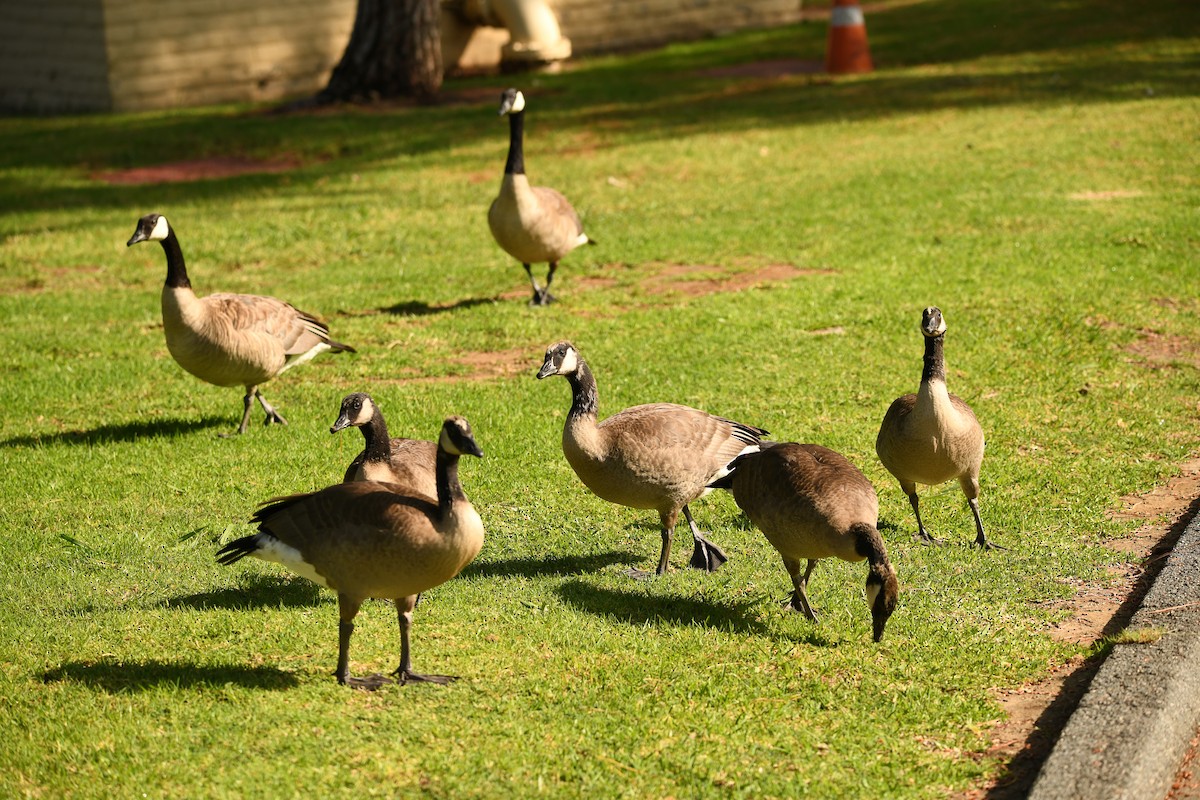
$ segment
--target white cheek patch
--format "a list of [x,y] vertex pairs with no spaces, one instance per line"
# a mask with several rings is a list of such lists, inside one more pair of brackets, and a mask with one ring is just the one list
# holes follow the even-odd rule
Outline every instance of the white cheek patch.
[[518,113],[524,110],[525,104],[525,100],[523,95],[519,90],[515,96],[509,113]]
[[881,585],[877,583],[871,583],[867,585],[866,590],[867,601],[869,608],[873,609],[876,601],[882,589]]
[[324,578],[316,572],[312,565],[305,561],[299,551],[270,535],[262,536],[259,548],[252,554],[261,559],[281,564],[302,577],[306,578],[323,587],[331,588]]
[[169,224],[165,216],[160,215],[149,237],[150,240],[157,241],[162,241],[166,239],[170,232]]
[[447,430],[444,427],[439,438],[439,447],[447,453],[455,455],[462,455],[461,451],[453,444]]
[[576,351],[572,348],[567,348],[557,372],[561,375],[574,373],[578,367],[578,357]]
[[373,403],[370,399],[364,399],[358,412],[353,422],[354,425],[359,426],[367,424],[375,414],[375,407]]

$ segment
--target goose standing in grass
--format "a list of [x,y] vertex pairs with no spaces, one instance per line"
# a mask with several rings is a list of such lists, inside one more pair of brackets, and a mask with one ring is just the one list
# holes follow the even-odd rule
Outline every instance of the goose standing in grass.
[[[537,379],[559,374],[568,380],[574,399],[564,427],[562,442],[565,457],[583,483],[600,498],[627,507],[657,510],[660,515],[662,546],[655,574],[662,575],[668,568],[674,530],[681,510],[695,539],[691,566],[713,572],[728,559],[724,553],[701,533],[687,505],[708,492],[708,484],[726,474],[732,461],[743,453],[756,451],[766,431],[685,406],[667,403],[640,405],[626,409],[597,424],[598,392],[591,370],[572,344],[565,341],[549,346]],[[647,577],[650,573],[631,569],[634,577]]]
[[397,485],[367,481],[337,484],[315,492],[270,500],[252,517],[260,532],[231,542],[217,553],[218,562],[229,566],[247,555],[279,563],[337,593],[339,609],[339,653],[335,675],[339,683],[373,691],[392,680],[378,673],[364,678],[350,677],[348,655],[354,620],[362,603],[369,598],[393,599],[397,610],[401,642],[400,664],[392,674],[401,685],[410,682],[449,683],[455,676],[418,674],[412,670],[409,633],[418,595],[451,579],[476,557],[482,546],[485,533],[479,516],[464,494],[457,474],[460,455],[483,456],[469,425],[461,416],[445,420],[438,442],[436,475],[437,499],[404,493]]
[[947,391],[943,346],[946,325],[940,308],[928,307],[922,313],[921,331],[924,337],[924,365],[918,393],[900,396],[890,406],[882,422],[876,441],[876,451],[885,468],[898,480],[912,507],[918,527],[918,538],[929,545],[945,543],[931,536],[921,521],[916,484],[937,485],[952,479],[958,480],[974,517],[977,534],[974,544],[984,549],[998,548],[985,535],[978,504],[980,471],[985,446],[983,432],[971,408],[963,400]]
[[386,422],[379,405],[366,393],[351,393],[343,399],[337,419],[330,429],[331,434],[352,426],[359,428],[364,438],[364,450],[355,457],[345,472],[343,482],[370,481],[398,484],[424,496],[436,497],[435,471],[437,446],[434,442],[403,438],[389,438]]
[[[549,290],[559,260],[580,245],[594,243],[584,231],[580,218],[567,199],[559,192],[551,188],[530,186],[525,170],[523,151],[523,131],[526,100],[520,91],[511,88],[503,92],[499,113],[510,118],[510,144],[501,187],[488,212],[488,223],[494,238],[500,247],[523,264],[533,290],[531,305],[546,305],[554,300]],[[549,262],[545,287],[539,287],[531,271],[531,263]]]
[[[877,528],[878,502],[874,488],[866,476],[841,454],[819,445],[790,443],[764,443],[761,451],[738,457],[732,472],[710,485],[732,491],[735,501],[781,555],[794,587],[788,606],[814,622],[819,621],[806,594],[807,583],[819,559],[833,556],[853,563],[867,559],[866,597],[873,621],[873,640],[879,642],[897,602],[898,582]],[[801,560],[808,563],[801,575]]]
[[167,275],[162,294],[163,323],[168,350],[182,368],[204,381],[219,386],[244,386],[244,412],[237,433],[242,434],[247,431],[254,398],[258,399],[266,415],[264,424],[288,423],[265,399],[257,387],[292,367],[305,362],[324,352],[354,352],[354,348],[330,339],[327,326],[311,315],[275,298],[266,296],[220,293],[198,298],[191,287],[180,244],[165,215],[149,214],[141,218],[127,246],[146,241],[159,241],[166,254]]

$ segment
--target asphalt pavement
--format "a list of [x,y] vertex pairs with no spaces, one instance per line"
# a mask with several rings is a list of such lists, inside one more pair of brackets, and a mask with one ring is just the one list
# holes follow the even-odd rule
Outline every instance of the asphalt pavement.
[[1196,515],[1181,535],[1128,626],[1130,632],[1148,629],[1150,642],[1116,644],[1099,669],[1044,764],[1029,796],[1030,800],[1162,800],[1170,790],[1179,766],[1200,723],[1200,514]]

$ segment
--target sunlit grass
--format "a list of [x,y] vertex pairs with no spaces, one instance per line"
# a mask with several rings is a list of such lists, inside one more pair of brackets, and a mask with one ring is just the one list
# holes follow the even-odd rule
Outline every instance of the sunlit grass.
[[[491,242],[484,215],[502,172],[507,129],[490,102],[279,117],[241,108],[82,118],[0,120],[0,303],[7,343],[0,361],[0,543],[1,794],[111,797],[116,787],[172,796],[363,795],[665,797],[936,797],[1000,770],[985,754],[996,688],[1012,687],[1083,651],[1048,638],[1062,599],[1127,558],[1102,546],[1132,525],[1106,516],[1123,495],[1161,483],[1198,444],[1197,63],[1196,12],[1185,5],[953,3],[902,3],[868,17],[876,73],[843,80],[803,74],[747,79],[704,77],[698,70],[768,58],[820,58],[826,29],[815,24],[579,62],[563,75],[527,77],[529,175],[568,194],[599,244],[565,258],[552,308],[529,310],[523,271]],[[533,380],[547,343],[574,340],[598,377],[602,415],[654,399],[686,403],[844,452],[873,479],[902,598],[881,645],[871,644],[862,565],[821,563],[809,588],[820,626],[778,608],[790,586],[776,555],[724,494],[699,501],[695,513],[733,558],[711,577],[682,569],[686,534],[668,576],[638,584],[622,571],[652,564],[659,545],[654,514],[606,505],[581,487],[558,449],[570,392],[562,382]],[[432,437],[447,413],[465,414],[488,455],[462,467],[462,481],[489,529],[483,554],[460,578],[426,595],[413,628],[416,668],[462,675],[459,684],[356,693],[335,685],[336,603],[330,595],[267,564],[215,565],[216,543],[249,532],[245,521],[260,500],[335,482],[360,446],[353,436],[327,434],[344,393],[369,390],[385,408],[393,435]],[[221,440],[240,418],[240,394],[187,377],[165,352],[158,302],[164,262],[156,247],[125,248],[138,216],[166,212],[177,229],[197,290],[272,293],[319,314],[360,353],[319,359],[264,387],[291,425]],[[935,303],[946,312],[949,387],[973,405],[988,438],[981,511],[1000,553],[974,552],[972,519],[955,485],[923,495],[925,523],[949,548],[918,547],[909,503],[873,455],[874,434],[888,404],[920,380],[920,309]],[[93,173],[228,153],[303,162],[290,173],[154,186],[107,186]],[[361,613],[351,655],[356,670],[392,670],[399,655],[394,611],[374,602]],[[789,278],[708,294],[691,286],[778,267]],[[503,86],[508,78],[449,83],[447,89]]]

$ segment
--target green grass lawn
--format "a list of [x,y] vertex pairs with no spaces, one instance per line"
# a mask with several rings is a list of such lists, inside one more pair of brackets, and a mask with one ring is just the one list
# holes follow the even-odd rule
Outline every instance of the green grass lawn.
[[[719,77],[711,69],[764,59],[820,59],[827,29],[811,24],[575,63],[561,75],[516,78],[529,100],[526,154],[531,179],[566,192],[600,244],[565,258],[552,308],[528,309],[524,272],[490,240],[485,215],[502,173],[508,130],[494,108],[507,77],[450,82],[445,89],[480,102],[277,116],[241,106],[138,115],[0,120],[0,408],[0,694],[0,797],[534,796],[625,797],[936,797],[997,775],[1004,766],[985,756],[997,688],[1019,686],[1084,650],[1049,638],[1065,599],[1084,583],[1104,583],[1127,557],[1104,546],[1132,526],[1108,518],[1122,495],[1161,484],[1200,443],[1200,149],[1200,10],[1188,3],[897,2],[867,18],[877,71],[864,76]],[[652,567],[659,548],[656,516],[599,502],[574,477],[559,448],[570,393],[564,381],[534,381],[546,345],[574,341],[598,375],[602,416],[649,400],[685,403],[846,453],[880,492],[880,526],[901,582],[901,602],[880,645],[872,644],[862,565],[822,562],[809,588],[821,625],[778,608],[791,586],[775,553],[722,492],[692,507],[732,560],[713,576],[682,568],[691,543],[681,535],[671,574],[637,583],[624,570]],[[457,684],[355,692],[335,685],[336,603],[331,594],[257,560],[223,569],[213,558],[265,498],[335,483],[362,443],[357,433],[328,434],[343,394],[361,389],[378,398],[394,434],[431,438],[450,412],[468,417],[487,457],[463,463],[461,477],[489,532],[483,553],[459,578],[427,594],[414,623],[414,667],[463,676]],[[178,231],[196,290],[268,293],[320,314],[359,354],[319,358],[264,387],[290,424],[218,439],[240,419],[240,394],[186,376],[165,351],[158,297],[165,270],[159,247],[125,248],[140,215],[165,212]],[[922,515],[948,548],[917,546],[909,503],[873,455],[875,432],[889,403],[920,380],[920,309],[934,303],[946,313],[948,384],[974,407],[988,439],[980,507],[991,538],[1009,549],[982,554],[956,484],[923,493]],[[219,155],[299,160],[292,172],[148,186],[107,185],[96,173]],[[391,671],[400,650],[392,606],[372,601],[361,612],[351,654],[354,672]]]

